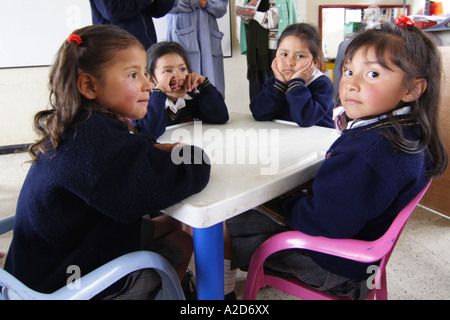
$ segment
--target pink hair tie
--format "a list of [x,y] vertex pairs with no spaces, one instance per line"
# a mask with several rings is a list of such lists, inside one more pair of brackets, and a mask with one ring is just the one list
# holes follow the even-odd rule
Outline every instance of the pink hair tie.
[[410,18],[405,16],[406,15],[402,15],[402,16],[396,18],[394,22],[395,22],[396,25],[403,27],[414,26],[415,24]]
[[73,41],[75,41],[78,47],[82,42],[81,37],[79,35],[75,34],[71,34],[68,38],[67,40],[68,42],[69,43]]

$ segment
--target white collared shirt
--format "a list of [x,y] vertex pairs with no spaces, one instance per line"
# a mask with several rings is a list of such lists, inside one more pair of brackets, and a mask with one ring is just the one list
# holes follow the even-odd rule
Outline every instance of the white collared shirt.
[[186,94],[182,97],[178,98],[176,102],[174,103],[168,98],[166,99],[165,106],[166,110],[168,107],[173,113],[177,113],[180,110],[186,106],[186,100],[190,100],[193,98],[187,94]]
[[[347,129],[348,128],[355,128],[369,125],[370,124],[374,123],[386,118],[388,116],[384,115],[383,116],[372,119],[366,120],[357,120],[359,121],[354,120],[348,123]],[[409,106],[405,106],[393,112],[393,115],[402,115],[411,113],[411,107]]]
[[308,86],[314,81],[321,76],[324,75],[320,70],[316,69],[315,69],[311,78],[305,85]]

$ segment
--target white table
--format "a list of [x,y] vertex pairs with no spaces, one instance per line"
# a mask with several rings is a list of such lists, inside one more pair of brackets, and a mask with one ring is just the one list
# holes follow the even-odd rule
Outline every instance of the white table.
[[198,146],[205,150],[211,161],[211,176],[208,185],[200,192],[164,210],[166,214],[194,228],[194,246],[196,266],[197,291],[199,299],[223,299],[223,281],[217,281],[223,278],[223,235],[222,222],[286,192],[312,179],[315,175],[324,158],[325,153],[339,135],[338,130],[320,127],[301,128],[293,123],[282,121],[259,122],[254,120],[251,115],[231,113],[229,122],[223,125],[211,125],[199,121],[168,127],[164,135],[160,137],[159,142],[182,142]]

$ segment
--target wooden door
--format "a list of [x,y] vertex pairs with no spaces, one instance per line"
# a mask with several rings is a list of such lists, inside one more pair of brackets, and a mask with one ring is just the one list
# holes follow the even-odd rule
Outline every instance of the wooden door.
[[[450,164],[442,176],[434,180],[420,204],[426,207],[436,211],[442,214],[450,217]],[[440,114],[440,126],[447,149],[450,155],[450,46],[439,47],[442,54],[443,64],[443,71],[442,90]]]

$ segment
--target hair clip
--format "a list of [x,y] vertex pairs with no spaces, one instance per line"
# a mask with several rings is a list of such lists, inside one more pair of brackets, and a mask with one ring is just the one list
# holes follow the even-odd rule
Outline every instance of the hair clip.
[[67,40],[68,42],[69,43],[73,41],[75,41],[78,47],[82,42],[81,37],[79,35],[75,34],[71,34],[68,38]]
[[405,28],[409,26],[414,26],[415,24],[410,18],[404,15],[401,16],[394,19],[396,20],[394,21],[396,25],[400,26]]

